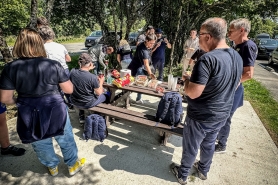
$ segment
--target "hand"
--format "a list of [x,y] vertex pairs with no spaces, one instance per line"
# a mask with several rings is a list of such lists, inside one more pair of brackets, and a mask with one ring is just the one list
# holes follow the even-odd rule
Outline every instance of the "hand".
[[170,42],[166,39],[168,38],[165,38],[163,39],[166,44],[168,44]]
[[151,72],[150,76],[152,79],[156,79],[156,76],[152,73]]
[[100,84],[103,84],[105,80],[104,75],[99,75],[98,77]]

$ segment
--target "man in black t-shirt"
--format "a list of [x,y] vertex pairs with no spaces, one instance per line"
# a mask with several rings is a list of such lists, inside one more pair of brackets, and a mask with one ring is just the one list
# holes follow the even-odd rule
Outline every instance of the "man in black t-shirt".
[[233,115],[237,108],[243,106],[243,101],[244,89],[242,83],[252,78],[254,71],[254,65],[257,55],[257,46],[253,41],[248,39],[248,35],[250,31],[251,27],[251,22],[247,19],[236,19],[238,20],[233,20],[230,24],[228,35],[230,40],[232,40],[235,44],[235,50],[239,53],[243,60],[243,72],[240,84],[235,93],[234,99],[233,106],[231,110],[230,115],[225,124],[221,129],[217,137],[218,141],[215,147],[215,153],[222,153],[226,152],[226,145],[227,141],[230,131],[231,120]]
[[[82,53],[79,57],[79,61],[80,69],[72,69],[70,75],[70,79],[74,86],[74,90],[72,94],[71,95],[71,99],[73,104],[78,107],[84,108],[88,108],[93,107],[105,101],[106,99],[105,95],[103,93],[103,89],[104,77],[102,76],[99,77],[94,74],[90,73],[89,71],[94,69],[95,67],[93,63],[92,59],[89,54],[85,53]],[[84,110],[80,110],[79,113],[79,120],[82,125],[85,121]]]
[[[238,53],[227,45],[225,40],[227,29],[227,22],[221,18],[209,18],[202,24],[199,35],[200,35],[199,42],[200,46],[206,53],[202,55],[195,65],[191,76],[185,76],[185,86],[184,90],[188,97],[188,101],[187,114],[183,131],[183,150],[181,164],[180,166],[174,163],[171,166],[171,170],[177,178],[180,184],[185,184],[190,170],[193,164],[197,171],[197,176],[203,180],[207,180],[207,172],[209,171],[212,161],[217,133],[225,123],[229,115],[233,102],[234,93],[239,83],[242,72],[242,60]],[[194,163],[199,149],[200,147],[200,160]]]

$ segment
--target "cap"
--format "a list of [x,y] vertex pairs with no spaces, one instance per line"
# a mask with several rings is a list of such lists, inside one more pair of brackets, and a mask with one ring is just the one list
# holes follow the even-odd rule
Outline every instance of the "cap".
[[162,30],[159,28],[158,27],[155,31],[155,33],[160,34],[162,34]]
[[91,56],[87,53],[81,53],[81,55],[79,57],[78,62],[83,65],[87,64],[91,62],[92,62],[92,60]]

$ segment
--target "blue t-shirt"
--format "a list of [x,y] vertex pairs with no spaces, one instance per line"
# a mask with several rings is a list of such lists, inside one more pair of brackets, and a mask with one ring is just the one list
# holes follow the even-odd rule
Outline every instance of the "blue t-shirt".
[[239,55],[242,57],[243,63],[243,67],[254,66],[254,65],[257,55],[258,50],[256,45],[252,40],[248,40],[248,41],[242,43],[235,46],[235,50],[238,51]]
[[131,71],[131,75],[134,76],[136,75],[138,68],[144,65],[144,64],[143,60],[146,59],[150,60],[151,58],[151,53],[150,55],[151,50],[146,47],[144,42],[143,42],[139,44],[138,45],[135,52],[134,56],[131,63],[129,64],[128,69],[132,70]]
[[72,69],[70,73],[70,79],[74,86],[74,90],[72,94],[71,93],[71,98],[72,102],[74,105],[86,108],[90,108],[98,98],[98,97],[94,92],[94,88],[99,88],[99,84],[98,77],[88,71],[86,71],[79,69]]
[[134,57],[132,55],[133,51],[134,50],[132,50],[128,52],[123,52],[123,47],[119,47],[118,51],[117,49],[117,54],[120,54],[121,58],[121,62],[123,60],[131,59]]
[[201,56],[194,66],[190,80],[191,82],[205,86],[204,90],[200,96],[194,99],[188,98],[188,102],[187,113],[188,117],[192,119],[201,123],[216,123],[223,121],[229,117],[230,111],[232,107],[235,90],[239,83],[243,70],[242,66],[243,66],[242,60],[239,54],[235,50],[231,48],[225,49],[216,49]]
[[[235,50],[238,51],[239,55],[242,57],[243,63],[243,67],[254,66],[257,55],[257,51],[258,51],[256,44],[251,40],[249,40],[247,41],[242,43],[235,46]],[[231,114],[235,112],[237,108],[241,107],[243,104],[243,100],[244,88],[241,83],[235,93],[233,105],[231,110]]]
[[165,57],[165,49],[167,44],[163,41],[163,38],[161,38],[157,40],[157,42],[161,42],[161,44],[152,54],[152,58],[155,59],[153,58],[158,59],[164,59]]

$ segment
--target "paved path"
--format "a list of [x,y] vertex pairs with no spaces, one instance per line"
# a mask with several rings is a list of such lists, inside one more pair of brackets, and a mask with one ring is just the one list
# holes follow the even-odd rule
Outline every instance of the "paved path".
[[[120,120],[113,124],[109,129],[109,137],[102,143],[91,140],[87,142],[79,139],[82,135],[83,129],[79,126],[77,113],[70,113],[71,119],[76,142],[79,150],[79,156],[87,159],[86,165],[81,172],[71,177],[68,175],[67,166],[62,162],[59,165],[59,174],[55,177],[50,176],[46,168],[40,164],[35,154],[30,145],[26,145],[20,144],[15,128],[15,119],[9,121],[8,124],[11,136],[11,142],[20,146],[27,148],[27,152],[23,157],[4,156],[0,156],[0,184],[7,185],[47,185],[51,184],[64,185],[138,185],[146,185],[161,184],[166,185],[177,184],[177,180],[172,174],[169,169],[169,165],[173,162],[179,163],[181,158],[182,149],[181,145],[182,141],[181,137],[176,136],[172,136],[167,147],[158,145],[158,134],[154,131],[140,125]],[[210,172],[208,174],[208,180],[203,181],[193,176],[189,178],[189,184],[202,185],[262,185],[266,184],[271,185],[277,185],[278,179],[278,150],[271,139],[249,102],[244,101],[244,106],[238,109],[234,115],[233,120],[233,124],[226,154],[219,154],[214,156]],[[144,99],[149,99],[149,103],[142,105],[134,105],[130,108],[142,112],[155,113],[159,99],[142,95]],[[55,148],[59,157],[62,161],[62,155],[55,142]],[[136,94],[132,93],[132,98],[135,98]],[[182,106],[186,109],[186,103]]]

